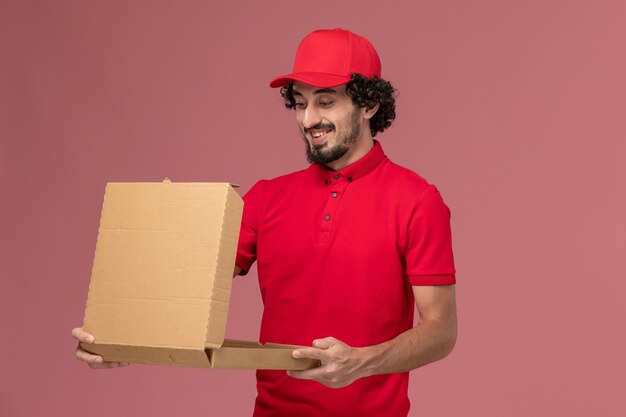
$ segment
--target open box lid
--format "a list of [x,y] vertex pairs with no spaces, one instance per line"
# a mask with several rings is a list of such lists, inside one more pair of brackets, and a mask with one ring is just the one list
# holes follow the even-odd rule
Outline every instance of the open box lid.
[[142,363],[167,363],[191,366],[211,366],[205,348],[218,348],[223,345],[243,205],[243,201],[230,183],[173,183],[168,180],[161,183],[108,183],[106,189],[84,322],[84,330],[94,335],[96,343],[87,350],[103,355],[106,360],[115,360],[115,352],[123,351],[127,361],[136,361]]

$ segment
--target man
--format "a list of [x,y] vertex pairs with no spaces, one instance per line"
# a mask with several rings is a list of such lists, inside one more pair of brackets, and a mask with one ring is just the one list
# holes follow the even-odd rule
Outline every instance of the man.
[[[280,88],[287,107],[295,110],[297,123],[302,133],[310,166],[306,169],[271,180],[258,181],[246,195],[235,274],[245,275],[255,260],[264,304],[260,341],[312,346],[293,351],[293,357],[319,359],[322,366],[306,371],[258,371],[255,416],[407,416],[409,408],[408,371],[445,357],[453,348],[456,338],[455,274],[451,246],[449,212],[436,188],[414,173],[391,162],[373,136],[389,127],[395,116],[394,89],[382,78],[379,56],[368,40],[343,29],[315,31],[304,38],[297,50],[293,73],[272,80],[270,87]],[[102,359],[77,349],[77,357],[95,367],[115,367],[121,364],[102,363]],[[91,341],[81,329],[73,329],[76,339]],[[414,302],[419,312],[418,324],[413,328]]]

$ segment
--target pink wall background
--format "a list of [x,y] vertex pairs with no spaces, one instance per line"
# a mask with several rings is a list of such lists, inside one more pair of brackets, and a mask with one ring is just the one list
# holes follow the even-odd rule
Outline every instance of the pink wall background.
[[[453,212],[454,243],[458,271],[459,339],[455,352],[444,361],[413,371],[411,383],[412,416],[626,416],[624,343],[626,215],[626,4],[622,1],[504,1],[312,2],[66,1],[0,0],[0,310],[2,373],[0,380],[0,416],[5,416],[250,415],[255,395],[254,372],[133,366],[119,370],[93,371],[75,361],[70,329],[82,322],[104,188],[106,181],[159,181],[166,175],[176,181],[228,181],[240,184],[243,193],[259,178],[270,178],[306,166],[292,112],[283,109],[277,92],[267,87],[270,78],[289,70],[298,41],[313,28],[345,27],[369,37],[381,54],[384,75],[399,89],[397,124],[380,137],[388,156],[436,183]],[[256,339],[262,306],[254,273],[235,281],[227,337]]]

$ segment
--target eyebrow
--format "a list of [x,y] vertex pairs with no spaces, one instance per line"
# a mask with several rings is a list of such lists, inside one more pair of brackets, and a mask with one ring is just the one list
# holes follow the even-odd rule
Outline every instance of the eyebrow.
[[[338,92],[334,89],[328,88],[321,88],[314,91],[313,94],[318,94],[331,93],[336,93]],[[293,95],[302,96],[302,93],[294,89],[292,89],[292,93]]]

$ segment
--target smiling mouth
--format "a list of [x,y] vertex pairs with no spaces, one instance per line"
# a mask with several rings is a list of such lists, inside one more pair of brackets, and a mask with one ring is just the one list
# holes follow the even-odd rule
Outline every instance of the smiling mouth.
[[334,130],[331,128],[328,128],[324,129],[307,129],[309,134],[310,134],[313,144],[319,144],[323,142],[326,138],[328,134],[332,132]]

